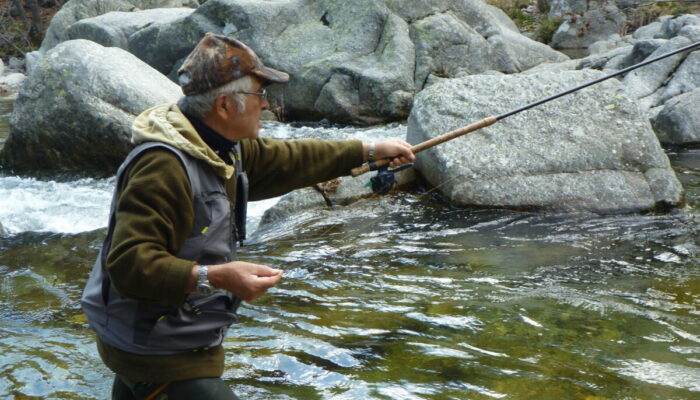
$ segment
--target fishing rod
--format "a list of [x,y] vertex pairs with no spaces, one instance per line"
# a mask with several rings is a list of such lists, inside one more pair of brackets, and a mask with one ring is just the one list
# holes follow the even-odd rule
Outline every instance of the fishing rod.
[[[471,124],[428,140],[413,146],[412,150],[414,154],[488,126],[513,115],[570,94],[582,89],[658,61],[671,56],[691,49],[700,45],[699,41],[687,46],[631,66],[616,72],[562,92],[531,103],[511,111],[495,116],[490,116]],[[380,194],[386,194],[394,186],[394,173],[409,167],[413,164],[408,164],[393,170],[387,170],[392,159],[388,158],[367,163],[350,171],[353,177],[363,174],[370,171],[378,170],[377,176],[371,178],[371,185],[374,192]]]

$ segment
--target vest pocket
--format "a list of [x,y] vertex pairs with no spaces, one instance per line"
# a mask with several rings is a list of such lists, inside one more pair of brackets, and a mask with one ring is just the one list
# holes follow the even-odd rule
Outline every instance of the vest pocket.
[[237,319],[234,308],[235,300],[230,293],[223,291],[218,291],[211,295],[205,296],[194,294],[190,295],[182,307],[175,310],[160,306],[139,304],[136,316],[137,333],[141,332],[140,337],[135,337],[135,343],[155,348],[185,351],[217,346],[223,341],[226,328]]
[[183,258],[196,260],[204,264],[221,262],[228,259],[233,252],[232,243],[231,205],[225,193],[216,191],[201,193],[194,197],[194,220],[192,234],[185,242],[178,255]]

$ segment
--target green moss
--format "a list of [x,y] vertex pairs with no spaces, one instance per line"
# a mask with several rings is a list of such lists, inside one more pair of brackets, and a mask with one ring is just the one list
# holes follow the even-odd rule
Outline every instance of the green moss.
[[522,31],[533,33],[535,39],[544,43],[548,43],[556,30],[563,22],[563,18],[559,17],[548,17],[549,6],[544,2],[537,2],[538,10],[534,13],[524,12],[533,3],[528,0],[488,0],[487,2],[505,12],[518,27]]
[[537,40],[544,43],[548,43],[551,41],[552,37],[558,28],[563,22],[563,18],[559,17],[554,17],[552,18],[546,18],[540,21],[539,25],[536,31],[536,36]]

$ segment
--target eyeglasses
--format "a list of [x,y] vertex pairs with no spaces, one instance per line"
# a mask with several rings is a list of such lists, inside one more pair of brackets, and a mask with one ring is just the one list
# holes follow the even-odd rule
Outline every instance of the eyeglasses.
[[260,96],[261,98],[261,100],[268,100],[267,95],[266,89],[264,88],[259,92],[237,92],[239,93],[249,95],[253,95]]

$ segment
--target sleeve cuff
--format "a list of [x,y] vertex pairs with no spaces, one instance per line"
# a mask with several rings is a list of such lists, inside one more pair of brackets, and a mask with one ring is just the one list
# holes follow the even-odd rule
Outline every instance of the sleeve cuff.
[[181,259],[175,259],[169,267],[163,281],[163,285],[161,289],[163,298],[166,304],[176,307],[180,307],[188,296],[187,289],[192,270],[196,264],[194,261]]

